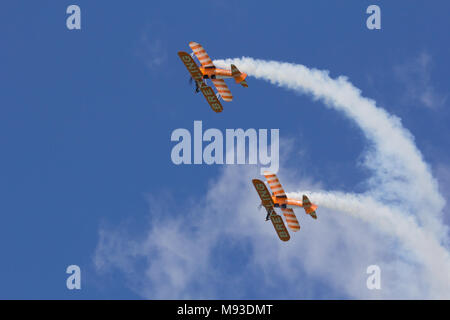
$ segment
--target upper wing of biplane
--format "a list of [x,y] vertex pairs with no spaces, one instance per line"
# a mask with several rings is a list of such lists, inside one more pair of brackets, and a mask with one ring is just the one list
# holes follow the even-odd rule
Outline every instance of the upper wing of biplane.
[[211,79],[211,80],[218,91],[223,100],[228,102],[232,101],[233,97],[228,87],[223,79]]
[[287,197],[276,175],[268,171],[266,171],[263,173],[266,178],[270,188],[273,193],[276,197],[285,198]]
[[207,68],[210,67],[214,67],[214,65],[211,59],[206,52],[203,47],[199,44],[195,42],[190,42],[189,45],[200,62],[202,66]]
[[300,230],[300,226],[293,209],[289,208],[285,208],[281,207],[281,209],[288,225],[288,226],[291,230],[295,232]]

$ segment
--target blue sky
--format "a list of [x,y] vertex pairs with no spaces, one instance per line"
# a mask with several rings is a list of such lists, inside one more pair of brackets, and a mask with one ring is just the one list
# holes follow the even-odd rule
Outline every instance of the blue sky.
[[[401,118],[403,126],[413,134],[417,146],[438,182],[442,196],[448,199],[450,188],[449,96],[450,50],[448,39],[450,4],[444,1],[395,1],[295,1],[281,3],[254,1],[202,1],[196,2],[136,1],[77,1],[9,1],[4,3],[0,15],[0,38],[3,45],[0,51],[0,149],[0,211],[2,218],[0,229],[0,246],[3,258],[0,267],[0,299],[136,299],[156,296],[145,280],[148,262],[158,258],[150,255],[132,261],[129,273],[109,260],[108,271],[97,270],[95,263],[101,243],[101,232],[139,243],[162,215],[183,224],[196,216],[188,213],[209,205],[208,190],[226,174],[221,166],[175,166],[170,159],[172,131],[179,128],[193,129],[193,120],[202,120],[204,128],[280,128],[280,148],[289,143],[282,161],[284,168],[297,168],[296,176],[320,182],[320,188],[353,192],[364,192],[370,171],[359,163],[368,146],[360,129],[342,114],[323,107],[322,102],[250,77],[248,90],[229,82],[235,101],[223,104],[224,112],[216,115],[188,83],[188,75],[176,54],[180,50],[188,51],[188,41],[200,42],[213,59],[247,57],[288,62],[329,71],[332,78],[344,74],[366,97],[376,100],[378,106]],[[285,279],[276,284],[254,286],[267,274],[263,266],[253,273],[247,270],[250,280],[242,282],[241,275],[262,248],[245,238],[227,237],[226,232],[214,248],[213,261],[221,268],[207,280],[213,284],[200,297],[275,298],[352,298],[358,295],[331,281],[326,274],[299,267],[303,288],[284,291],[283,286],[293,285]],[[71,264],[80,265],[82,272],[82,291],[67,291],[65,268]],[[82,14],[82,30],[70,31],[65,27],[66,9],[69,4],[79,4]],[[366,29],[366,8],[373,3],[381,5],[382,29],[373,31]],[[194,280],[182,289],[185,297],[204,285]],[[254,176],[259,172],[253,167],[238,168]],[[233,191],[244,195],[247,189],[238,183]],[[289,173],[279,170],[281,181],[288,180]],[[444,209],[444,222],[449,223],[448,209]],[[310,241],[306,238],[292,237],[292,241]],[[170,267],[152,263],[153,269]],[[255,209],[250,215],[265,215]],[[216,280],[227,274],[226,282]],[[202,246],[201,237],[194,243]]]

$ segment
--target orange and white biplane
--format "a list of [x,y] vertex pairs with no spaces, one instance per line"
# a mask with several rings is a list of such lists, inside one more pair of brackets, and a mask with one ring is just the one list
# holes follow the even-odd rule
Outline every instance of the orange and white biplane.
[[282,241],[288,241],[290,237],[285,226],[283,221],[280,216],[275,213],[275,208],[280,208],[286,220],[289,229],[295,232],[300,230],[300,226],[293,209],[295,207],[303,207],[306,213],[315,219],[317,219],[316,210],[318,205],[311,203],[307,196],[303,194],[302,201],[288,198],[279,181],[276,175],[265,170],[264,175],[273,194],[270,194],[265,184],[260,180],[256,179],[252,180],[253,184],[261,199],[261,204],[267,211],[266,220],[271,220],[278,235]]
[[[183,51],[177,52],[180,58],[190,73],[191,77],[195,82],[196,86],[196,92],[201,91],[214,112],[221,112],[223,108],[219,100],[221,98],[225,101],[230,102],[234,98],[224,80],[226,78],[233,78],[236,83],[240,84],[244,87],[248,87],[246,80],[247,74],[239,71],[235,65],[231,64],[231,69],[229,70],[215,67],[211,59],[201,45],[195,42],[190,42],[189,45],[193,52],[191,55]],[[217,95],[212,88],[206,84],[206,79],[210,79],[218,91]],[[202,66],[197,65],[193,58],[194,54]]]

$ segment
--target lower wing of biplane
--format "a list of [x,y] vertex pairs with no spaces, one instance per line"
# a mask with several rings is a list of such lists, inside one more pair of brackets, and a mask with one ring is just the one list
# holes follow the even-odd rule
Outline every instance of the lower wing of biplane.
[[282,241],[288,241],[290,238],[290,236],[281,217],[275,211],[274,207],[274,203],[270,194],[265,184],[261,181],[257,179],[253,179],[252,181],[255,188],[258,194],[261,199],[261,203],[267,211],[267,214],[271,221],[277,234]]

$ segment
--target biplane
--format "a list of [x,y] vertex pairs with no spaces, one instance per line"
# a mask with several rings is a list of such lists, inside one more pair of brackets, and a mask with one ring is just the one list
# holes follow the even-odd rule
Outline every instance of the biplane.
[[252,180],[253,184],[261,199],[261,206],[265,208],[267,212],[266,220],[271,220],[278,235],[282,241],[288,241],[290,237],[288,232],[280,215],[275,212],[275,208],[280,208],[286,220],[287,224],[290,230],[296,232],[300,230],[300,226],[293,209],[295,207],[303,207],[306,214],[310,215],[313,219],[317,219],[316,210],[318,205],[311,203],[307,196],[303,195],[302,200],[288,198],[276,175],[265,170],[264,175],[271,190],[272,194],[271,195],[265,184],[261,180],[255,179]]
[[[215,112],[221,112],[223,108],[219,100],[220,99],[228,102],[232,101],[233,97],[224,79],[229,78],[233,78],[236,83],[240,84],[244,87],[248,87],[246,80],[247,74],[239,71],[235,65],[231,64],[231,68],[230,70],[218,68],[214,66],[213,62],[201,45],[195,42],[190,42],[189,45],[193,52],[191,54],[181,51],[177,53],[191,75],[191,81],[194,80],[196,88],[195,92],[202,92],[205,98],[211,107]],[[207,79],[210,79],[218,92],[216,94],[214,91],[206,82]],[[194,59],[193,59],[194,54],[202,66],[198,66]]]

